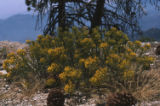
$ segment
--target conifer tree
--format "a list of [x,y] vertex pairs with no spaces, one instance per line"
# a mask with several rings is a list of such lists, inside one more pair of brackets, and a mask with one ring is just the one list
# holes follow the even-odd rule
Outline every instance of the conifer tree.
[[67,28],[71,28],[72,26],[76,26],[80,27],[85,26],[89,27],[91,31],[95,27],[105,28],[106,29],[110,29],[111,27],[115,27],[120,30],[121,30],[126,33],[129,32],[139,32],[140,28],[138,23],[138,19],[145,14],[144,7],[149,4],[153,4],[154,6],[158,7],[158,4],[159,0],[108,0],[26,0],[26,3],[28,7],[28,10],[32,10],[32,9],[38,13],[39,18],[42,18],[47,12],[48,16],[48,21],[44,30],[44,34],[48,34],[53,35],[54,32],[56,27],[60,27],[64,30]]

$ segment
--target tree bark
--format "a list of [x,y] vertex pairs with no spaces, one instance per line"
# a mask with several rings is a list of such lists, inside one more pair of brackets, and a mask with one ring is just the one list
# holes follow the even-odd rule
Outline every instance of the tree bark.
[[59,10],[58,21],[59,27],[60,27],[64,30],[66,26],[66,22],[65,9],[65,2],[66,4],[65,0],[61,0],[59,1],[58,10]]
[[96,7],[91,23],[91,29],[92,29],[96,27],[101,25],[102,21],[102,17],[104,13],[104,10],[105,0],[97,0],[96,3]]

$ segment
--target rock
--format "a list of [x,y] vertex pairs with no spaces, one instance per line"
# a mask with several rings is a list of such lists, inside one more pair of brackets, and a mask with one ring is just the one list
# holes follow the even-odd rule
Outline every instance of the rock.
[[2,75],[6,75],[7,73],[7,71],[5,70],[1,70],[0,73]]

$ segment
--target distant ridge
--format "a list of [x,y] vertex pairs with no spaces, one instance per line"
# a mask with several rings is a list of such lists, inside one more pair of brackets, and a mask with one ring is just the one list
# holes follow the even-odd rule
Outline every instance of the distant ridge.
[[160,28],[152,28],[150,29],[149,29],[143,32],[143,36],[146,37],[153,39],[157,41],[160,41]]
[[27,14],[26,15],[18,14],[19,15],[15,15],[3,20],[0,20],[0,40],[3,41],[3,40],[16,41],[23,42],[28,39],[33,40],[37,38],[35,37],[43,32],[39,30],[35,30],[36,20],[36,16],[34,16]]
[[[26,42],[24,41],[28,39],[31,40],[35,40],[37,35],[42,34],[42,31],[40,30],[35,30],[36,22],[36,16],[34,16],[30,14],[19,14],[12,16],[6,19],[0,19],[0,41],[9,40],[7,41],[11,41]],[[160,15],[155,14],[151,16],[146,16],[141,19],[140,24],[141,28],[146,31],[143,31],[143,36],[146,37],[152,38],[156,40],[160,41],[160,24],[159,17]],[[46,20],[45,18],[45,21],[43,23],[43,25],[45,25],[44,23]],[[139,35],[138,36],[139,38]]]

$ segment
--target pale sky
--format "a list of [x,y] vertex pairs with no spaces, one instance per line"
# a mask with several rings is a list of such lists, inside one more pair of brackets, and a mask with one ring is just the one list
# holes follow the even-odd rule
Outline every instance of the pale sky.
[[30,12],[27,12],[27,8],[25,4],[25,0],[0,0],[0,19],[4,19],[16,14],[26,14]]
[[[25,4],[25,0],[0,0],[0,19],[4,19],[16,14],[27,14],[32,13],[27,11],[27,6]],[[154,15],[158,13],[155,13],[155,9],[154,11],[152,7],[148,7],[147,11],[148,10],[152,10],[147,12],[149,12],[148,16],[149,15]]]

